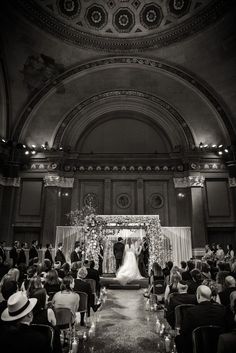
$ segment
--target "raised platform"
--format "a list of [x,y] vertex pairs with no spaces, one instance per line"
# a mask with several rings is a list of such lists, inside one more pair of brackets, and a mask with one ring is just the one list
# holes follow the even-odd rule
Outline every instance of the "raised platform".
[[105,286],[106,288],[113,289],[125,289],[136,290],[142,288],[147,288],[148,286],[148,279],[146,278],[140,280],[136,280],[126,284],[125,286],[121,285],[117,279],[116,280],[115,276],[108,276],[104,275],[106,276],[100,277],[101,285],[101,286]]

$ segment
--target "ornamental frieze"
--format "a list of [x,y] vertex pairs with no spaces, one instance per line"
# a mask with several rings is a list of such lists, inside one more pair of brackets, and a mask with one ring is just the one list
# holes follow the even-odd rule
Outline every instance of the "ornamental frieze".
[[48,175],[44,177],[44,186],[47,187],[54,187],[69,188],[73,188],[74,178],[71,178],[61,177],[57,175]]

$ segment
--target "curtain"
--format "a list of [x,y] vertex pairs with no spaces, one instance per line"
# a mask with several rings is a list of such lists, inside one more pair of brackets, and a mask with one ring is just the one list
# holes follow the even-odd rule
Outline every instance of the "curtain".
[[189,260],[192,256],[192,251],[191,232],[191,228],[189,227],[162,227],[163,234],[167,236],[169,239],[171,244],[172,252],[172,260],[174,264],[175,265],[180,266],[180,262]]
[[80,243],[84,241],[82,227],[66,226],[57,226],[56,232],[55,251],[57,250],[58,245],[59,241],[63,243],[63,253],[65,254],[66,260],[66,261],[70,263],[70,255],[71,253],[74,249],[74,245],[76,241],[80,241]]

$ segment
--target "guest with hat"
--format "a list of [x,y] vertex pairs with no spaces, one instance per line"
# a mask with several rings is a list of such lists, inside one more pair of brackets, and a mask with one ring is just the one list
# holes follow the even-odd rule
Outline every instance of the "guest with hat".
[[42,353],[40,352],[48,353],[52,353],[51,348],[49,343],[43,335],[30,325],[33,319],[33,309],[37,302],[37,298],[32,298],[28,299],[23,292],[19,291],[9,297],[7,304],[7,308],[3,312],[1,316],[2,321],[6,323],[0,333],[1,351],[5,353]]

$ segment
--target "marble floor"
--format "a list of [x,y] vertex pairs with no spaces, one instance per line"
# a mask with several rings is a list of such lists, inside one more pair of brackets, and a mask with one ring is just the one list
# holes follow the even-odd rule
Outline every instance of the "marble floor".
[[[90,328],[85,331],[80,330],[77,334],[80,336],[79,343],[78,352],[88,353],[92,352],[101,353],[129,353],[133,352],[138,353],[144,352],[155,353],[164,351],[160,341],[160,337],[156,334],[156,321],[158,316],[161,322],[163,321],[163,312],[145,311],[146,300],[143,296],[143,289],[137,290],[108,290],[102,309],[92,316],[90,320]],[[84,335],[84,339],[80,338]]]

